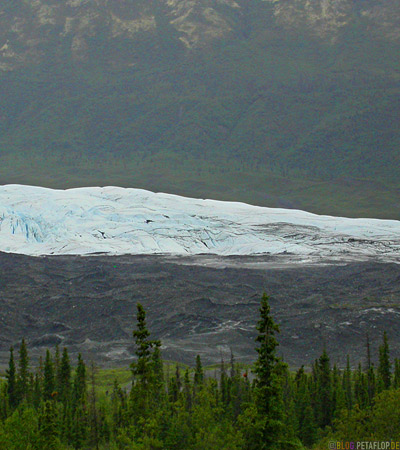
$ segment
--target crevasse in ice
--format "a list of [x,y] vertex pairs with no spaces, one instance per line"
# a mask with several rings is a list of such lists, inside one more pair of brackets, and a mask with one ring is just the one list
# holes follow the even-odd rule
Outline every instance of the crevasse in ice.
[[400,263],[400,222],[392,220],[364,219],[354,219],[316,215],[304,211],[253,206],[241,203],[194,199],[169,194],[115,187],[97,187],[60,190],[18,185],[0,186],[0,251],[31,255],[108,253],[113,254],[160,254],[193,255],[205,253],[218,255],[293,254],[297,255],[339,258],[376,258]]

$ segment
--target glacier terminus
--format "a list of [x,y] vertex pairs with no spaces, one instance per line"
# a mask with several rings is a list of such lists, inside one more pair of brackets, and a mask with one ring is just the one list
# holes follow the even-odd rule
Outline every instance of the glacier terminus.
[[226,256],[235,255],[295,255],[301,261],[310,261],[315,257],[336,260],[364,260],[373,258],[380,261],[400,263],[400,221],[363,218],[356,219],[318,215],[298,210],[261,207],[240,203],[187,198],[165,193],[155,193],[140,189],[113,187],[92,187],[61,190],[19,185],[0,186],[0,251],[37,256],[49,255],[134,254],[198,255],[207,254]]

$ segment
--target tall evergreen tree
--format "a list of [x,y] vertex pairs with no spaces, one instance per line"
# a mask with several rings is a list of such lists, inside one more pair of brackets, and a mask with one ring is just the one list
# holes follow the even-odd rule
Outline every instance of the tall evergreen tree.
[[319,426],[323,428],[331,424],[332,417],[333,413],[332,396],[333,391],[332,388],[331,372],[330,365],[330,360],[325,348],[318,362],[319,370],[319,376],[317,381],[318,387],[318,418]]
[[34,375],[33,388],[33,404],[36,409],[38,409],[42,400],[43,396],[42,387],[42,377],[40,376],[40,372],[38,372]]
[[8,394],[8,387],[7,383],[3,383],[0,387],[0,423],[3,423],[9,415],[10,411],[9,399]]
[[389,352],[389,348],[388,339],[386,330],[383,335],[383,342],[379,349],[379,364],[378,369],[380,389],[389,389],[391,384],[391,366]]
[[393,385],[396,389],[400,388],[400,360],[396,358],[394,361],[395,365],[394,370],[394,376]]
[[60,443],[58,437],[58,427],[56,411],[54,403],[50,401],[46,401],[43,406],[39,416],[39,436],[40,448],[44,450],[56,450],[60,448]]
[[17,405],[18,399],[16,381],[16,370],[14,358],[14,350],[11,346],[10,351],[9,365],[6,372],[7,386],[7,392],[9,405],[13,410]]
[[241,376],[240,371],[237,367],[234,366],[233,371],[231,367],[231,372],[234,376],[230,378],[230,394],[232,406],[232,416],[235,421],[243,411],[243,404],[250,401],[249,395],[250,391],[248,387],[248,379]]
[[195,387],[199,387],[203,382],[204,378],[204,376],[201,359],[200,355],[197,355],[196,357],[196,361],[194,377],[194,383]]
[[20,345],[19,354],[19,358],[17,382],[17,388],[18,396],[20,400],[28,400],[30,392],[30,384],[29,363],[29,359],[26,342],[24,338],[23,338]]
[[135,341],[137,360],[131,363],[131,367],[134,381],[139,383],[143,387],[145,387],[153,381],[154,367],[152,356],[152,352],[155,348],[160,347],[161,343],[157,340],[150,340],[149,338],[150,334],[146,325],[146,314],[142,305],[138,302],[137,307],[137,329],[133,331],[133,336]]
[[224,360],[221,354],[220,373],[220,382],[221,400],[224,407],[227,407],[230,400],[229,391],[229,386],[227,374],[226,372]]
[[64,347],[60,363],[60,367],[58,373],[57,387],[58,389],[58,397],[61,401],[65,403],[70,400],[71,386],[71,369],[69,357],[67,348]]
[[356,402],[360,408],[365,408],[369,404],[368,383],[368,376],[363,373],[361,363],[359,363],[357,371],[354,374],[354,396]]
[[342,410],[346,408],[346,394],[343,387],[343,381],[339,370],[335,364],[333,368],[332,375],[332,413],[333,417],[340,417]]
[[349,355],[347,355],[347,359],[346,368],[343,375],[343,388],[345,395],[346,404],[346,408],[350,410],[353,406],[353,397],[351,379],[351,375],[350,360]]
[[50,352],[51,351],[47,350],[45,360],[43,372],[43,396],[45,400],[50,400],[55,390],[55,377],[53,364]]
[[274,321],[270,313],[269,297],[264,293],[261,301],[260,316],[257,326],[258,335],[256,341],[259,345],[256,349],[258,357],[254,367],[254,371],[256,375],[255,384],[256,406],[259,418],[262,422],[259,446],[260,450],[270,450],[283,447],[292,448],[288,442],[284,443],[291,434],[289,430],[285,430],[283,404],[280,377],[282,377],[282,364],[276,354],[276,350],[278,343],[275,337],[276,333],[279,333],[279,327]]
[[178,393],[181,391],[182,385],[182,381],[180,367],[178,363],[176,366],[176,370],[175,375],[177,387]]
[[187,368],[184,375],[183,389],[185,401],[185,405],[187,410],[190,410],[192,406],[192,393],[191,389],[192,387],[189,374],[189,369]]
[[152,363],[153,367],[152,370],[154,375],[154,379],[155,385],[159,388],[163,387],[164,380],[163,359],[162,361],[160,346],[155,344],[154,349],[154,350],[152,354]]
[[127,402],[126,395],[119,385],[117,380],[115,378],[111,398],[111,430],[114,435],[117,435],[119,430],[125,428],[127,425]]
[[230,378],[232,379],[235,377],[236,373],[236,369],[234,353],[233,352],[231,348],[230,351]]
[[311,447],[315,442],[317,437],[317,431],[314,413],[311,403],[307,402],[305,407],[303,420],[302,425],[300,429],[300,438],[303,444],[307,446],[307,447]]
[[368,374],[368,371],[371,367],[371,354],[370,343],[369,334],[367,331],[366,338],[366,371]]
[[303,366],[302,366],[297,373],[295,378],[296,386],[296,411],[299,425],[298,432],[299,437],[305,446],[311,446],[316,440],[317,428],[309,390],[308,379],[307,375],[305,374]]
[[86,381],[86,367],[83,361],[81,354],[78,354],[78,362],[75,374],[73,385],[73,399],[75,408],[79,404],[84,404],[87,390]]
[[[158,350],[161,345],[160,341],[150,339],[150,334],[146,325],[146,314],[140,302],[137,306],[137,326],[133,333],[136,348],[135,352],[137,357],[136,361],[131,363],[132,377],[132,386],[129,399],[129,413],[132,423],[136,424],[135,439],[153,438],[154,430],[156,426],[156,415],[160,415],[162,411],[163,385],[160,381],[159,355]],[[150,427],[142,430],[139,435],[139,423],[153,423],[154,427]]]
[[367,383],[368,401],[369,405],[371,405],[375,395],[376,391],[376,378],[374,364],[371,364],[367,374]]
[[91,446],[97,450],[99,450],[100,438],[99,427],[99,414],[97,406],[96,396],[95,389],[95,383],[96,369],[93,362],[92,362],[90,370],[90,384],[89,407],[90,435],[90,442]]
[[88,419],[87,414],[86,405],[79,404],[79,405],[75,407],[72,414],[72,418],[71,441],[74,449],[78,449],[85,448],[85,444],[88,438]]
[[58,380],[58,375],[60,368],[61,361],[60,350],[58,343],[55,348],[54,359],[54,371],[56,379]]
[[169,391],[170,400],[174,403],[178,401],[178,400],[182,385],[182,383],[179,364],[177,364],[175,374],[176,375],[171,378],[168,391]]

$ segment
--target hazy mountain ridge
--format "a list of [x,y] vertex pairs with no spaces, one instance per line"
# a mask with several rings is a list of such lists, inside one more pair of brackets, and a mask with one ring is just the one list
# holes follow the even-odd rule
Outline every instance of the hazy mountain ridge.
[[44,58],[57,47],[59,52],[66,49],[70,51],[73,58],[84,59],[89,57],[91,48],[96,45],[92,40],[100,37],[110,41],[121,39],[134,42],[138,35],[148,34],[149,38],[157,40],[159,33],[165,33],[167,28],[176,32],[175,40],[188,48],[199,47],[224,37],[242,33],[243,23],[249,20],[246,16],[251,15],[251,8],[257,8],[277,26],[281,26],[291,31],[305,30],[311,36],[322,38],[328,41],[336,41],[342,32],[357,21],[363,20],[363,25],[369,32],[388,40],[400,40],[400,4],[395,1],[357,2],[350,0],[259,0],[254,2],[254,6],[250,6],[243,0],[154,0],[150,1],[114,0],[71,0],[60,3],[53,0],[7,0],[0,9],[0,69],[9,70],[31,63],[35,63]]
[[88,1],[8,0],[0,9],[0,183],[36,184],[62,188],[86,185],[116,185],[168,192],[189,196],[237,200],[260,205],[298,208],[324,214],[394,218],[400,218],[399,152],[400,78],[399,2],[390,1],[269,1],[219,0]]

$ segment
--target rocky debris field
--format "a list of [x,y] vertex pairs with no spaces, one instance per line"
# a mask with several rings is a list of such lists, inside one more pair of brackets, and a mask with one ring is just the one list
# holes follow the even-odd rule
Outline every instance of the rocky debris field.
[[141,302],[147,310],[149,327],[153,336],[162,340],[164,358],[192,364],[197,353],[207,364],[230,358],[230,348],[238,360],[250,362],[255,358],[254,341],[259,302],[264,291],[270,295],[272,312],[281,327],[280,352],[291,366],[312,362],[326,346],[334,361],[344,365],[346,352],[351,355],[353,366],[364,359],[366,335],[368,331],[375,356],[384,330],[389,334],[392,357],[400,357],[400,265],[369,262],[360,263],[304,265],[289,256],[273,257],[216,257],[204,256],[182,257],[148,256],[67,256],[37,257],[0,253],[0,365],[7,365],[9,346],[18,344],[22,337],[27,338],[33,361],[48,348],[67,345],[74,357],[80,351],[87,360],[93,359],[100,366],[127,365],[134,355],[132,332],[135,325],[136,302]]

